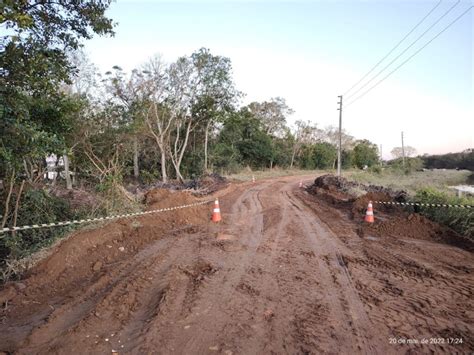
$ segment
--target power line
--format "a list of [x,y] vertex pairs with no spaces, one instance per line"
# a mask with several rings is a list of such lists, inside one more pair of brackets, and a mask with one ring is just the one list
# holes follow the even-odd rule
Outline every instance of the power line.
[[404,54],[415,44],[428,32],[436,25],[457,6],[460,2],[460,0],[459,0],[451,7],[440,17],[426,30],[404,50],[399,54],[391,61],[381,70],[368,81],[353,93],[347,96],[349,98],[355,95],[368,85],[382,73],[392,64]]
[[456,22],[472,9],[474,6],[471,6],[454,20],[450,23],[441,31],[434,37],[404,61],[387,75],[376,83],[376,84],[371,87],[362,94],[357,97],[344,106],[347,108],[350,105],[364,96],[369,92],[376,87],[390,76],[396,71],[410,60],[415,56],[422,50],[437,38]]
[[358,81],[346,91],[343,95],[344,96],[346,95],[355,87],[361,82],[380,65],[394,50],[398,48],[403,41],[417,28],[421,25],[428,16],[441,4],[442,0],[441,0],[414,26],[388,53],[380,60],[380,61],[376,63],[374,67],[373,67]]

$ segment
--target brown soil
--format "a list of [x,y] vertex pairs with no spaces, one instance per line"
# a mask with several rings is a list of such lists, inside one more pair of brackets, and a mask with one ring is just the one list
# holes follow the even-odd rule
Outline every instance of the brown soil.
[[[213,226],[209,221],[212,206],[208,205],[117,221],[92,230],[83,230],[61,243],[48,258],[34,268],[21,283],[10,283],[0,294],[0,351],[23,354],[118,353],[144,354],[152,353],[169,354],[209,353],[232,354],[287,354],[353,353],[357,354],[440,353],[468,353],[474,351],[473,254],[457,246],[445,244],[444,238],[451,232],[416,215],[408,216],[397,210],[375,211],[377,223],[369,227],[360,223],[362,210],[352,207],[363,201],[345,201],[333,203],[324,199],[322,190],[316,196],[297,187],[301,177],[288,177],[230,186],[219,194],[223,223]],[[190,193],[155,190],[145,196],[151,209],[198,201]],[[420,342],[427,338],[428,344],[406,344],[407,339]],[[451,338],[462,339],[462,344],[449,344]],[[336,201],[340,191],[334,190],[332,198]],[[391,344],[391,339],[406,343]]]

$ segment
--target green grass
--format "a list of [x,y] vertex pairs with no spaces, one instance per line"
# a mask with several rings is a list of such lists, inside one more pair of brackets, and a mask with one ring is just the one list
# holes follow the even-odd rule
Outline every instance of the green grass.
[[365,171],[344,171],[343,176],[350,180],[366,184],[370,184],[383,186],[398,190],[405,190],[413,197],[418,190],[426,188],[434,188],[447,194],[451,195],[455,195],[455,190],[449,188],[449,186],[466,184],[469,176],[472,172],[464,170],[459,171],[453,170],[437,170],[420,172],[416,171],[409,174],[404,174],[403,172],[386,169],[379,174]]
[[[406,174],[396,170],[386,169],[380,173],[374,173],[363,171],[348,171],[343,174],[347,179],[356,181],[365,184],[370,184],[382,186],[398,190],[404,190],[408,192],[410,201],[422,203],[430,203],[460,205],[474,205],[474,196],[468,196],[457,197],[454,189],[449,188],[449,186],[457,185],[468,184],[468,177],[473,173],[469,171],[439,170],[416,172]],[[473,209],[451,208],[423,207],[419,212],[434,221],[448,226],[465,236],[474,240],[474,213]]]

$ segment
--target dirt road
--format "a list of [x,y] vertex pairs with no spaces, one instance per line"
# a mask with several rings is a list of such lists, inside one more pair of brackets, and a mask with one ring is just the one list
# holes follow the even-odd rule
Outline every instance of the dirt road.
[[299,177],[289,177],[231,186],[220,199],[224,222],[218,226],[197,222],[209,218],[208,206],[193,208],[189,215],[177,218],[169,228],[163,225],[171,222],[165,218],[142,217],[132,226],[130,220],[75,235],[63,244],[22,283],[13,285],[0,293],[0,299],[9,299],[1,313],[0,336],[0,351],[24,353],[109,354],[113,351],[135,354],[298,354],[321,353],[348,354],[474,352],[473,254],[459,248],[426,240],[357,234],[359,222],[351,219],[347,211],[333,207],[298,188]]

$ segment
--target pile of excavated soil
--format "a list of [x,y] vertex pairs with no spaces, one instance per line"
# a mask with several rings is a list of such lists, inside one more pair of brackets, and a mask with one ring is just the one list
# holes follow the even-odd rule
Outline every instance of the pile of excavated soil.
[[228,182],[226,178],[223,177],[216,173],[212,173],[203,176],[197,180],[193,180],[190,188],[193,188],[195,190],[194,194],[200,196],[211,194],[215,192],[228,186]]
[[375,223],[370,225],[362,224],[359,234],[365,235],[386,236],[398,239],[415,239],[438,242],[449,244],[469,251],[474,251],[474,241],[460,235],[453,230],[430,220],[421,215],[414,213],[410,214],[404,213],[392,214],[389,219],[381,220],[377,220],[377,214],[375,211]]
[[312,187],[321,188],[325,190],[332,191],[338,191],[347,192],[349,188],[353,187],[357,187],[358,185],[357,183],[348,181],[347,179],[329,174],[325,174],[316,178]]
[[348,181],[344,178],[328,174],[316,178],[313,184],[307,187],[308,192],[314,195],[318,195],[318,197],[323,199],[330,203],[338,205],[342,203],[346,203],[351,201],[355,198],[347,191],[352,187],[357,186],[357,184]]
[[[211,206],[206,204],[198,206],[140,216],[132,218],[123,218],[98,227],[95,225],[93,230],[84,229],[75,233],[60,243],[51,250],[50,256],[40,262],[25,275],[24,290],[11,289],[4,293],[10,298],[16,297],[17,292],[27,293],[34,292],[39,301],[56,294],[61,294],[71,292],[79,285],[84,285],[101,279],[105,282],[107,277],[104,271],[111,267],[116,263],[125,260],[151,242],[173,234],[178,237],[183,233],[197,231],[210,220]],[[188,192],[172,191],[161,189],[156,189],[148,192],[146,196],[147,210],[151,210],[194,203],[200,201]],[[49,286],[51,279],[55,279],[54,288]],[[8,298],[0,301],[8,303]]]
[[407,198],[407,192],[402,190],[394,190],[382,186],[372,185],[366,185],[348,180],[342,177],[335,176],[330,174],[326,174],[315,179],[313,185],[309,186],[308,191],[316,193],[320,192],[345,194],[347,195],[341,195],[346,199],[355,197],[350,194],[351,188],[356,188],[374,194],[374,196],[380,196],[389,197],[385,201],[393,200],[399,202],[404,202]]
[[[375,202],[376,201],[382,201],[391,202],[396,201],[388,193],[384,192],[369,192],[359,197],[353,201],[351,211],[354,216],[359,215],[365,215],[368,205],[369,201]],[[374,210],[385,212],[394,212],[399,213],[403,211],[399,206],[395,205],[388,205],[377,203],[373,203]]]
[[[412,208],[408,209],[398,205],[389,205],[377,203],[373,203],[375,223],[371,224],[362,223],[369,201],[401,202],[406,201],[407,195],[405,191],[395,191],[384,187],[371,185],[367,186],[350,182],[343,178],[330,175],[324,175],[316,179],[313,185],[309,186],[307,191],[330,204],[335,205],[340,209],[347,209],[350,217],[361,222],[357,233],[362,237],[366,236],[389,237],[399,239],[409,238],[446,243],[474,252],[474,241],[460,235],[451,229],[430,220],[416,213],[412,213]],[[366,190],[366,194],[356,198],[348,192],[350,188],[356,186],[361,190]]]
[[208,195],[227,187],[229,183],[226,178],[223,177],[216,173],[210,173],[212,174],[207,174],[195,179],[181,183],[177,181],[171,181],[164,183],[159,181],[154,183],[151,185],[137,185],[131,184],[127,186],[127,190],[142,200],[147,193],[155,189],[163,189],[175,191],[192,190],[193,195],[200,196]]
[[407,199],[408,195],[406,191],[402,190],[392,190],[392,189],[381,186],[373,185],[365,186],[360,184],[360,185],[363,189],[369,193],[382,194],[387,195],[392,199],[397,202],[403,202],[407,201]]

